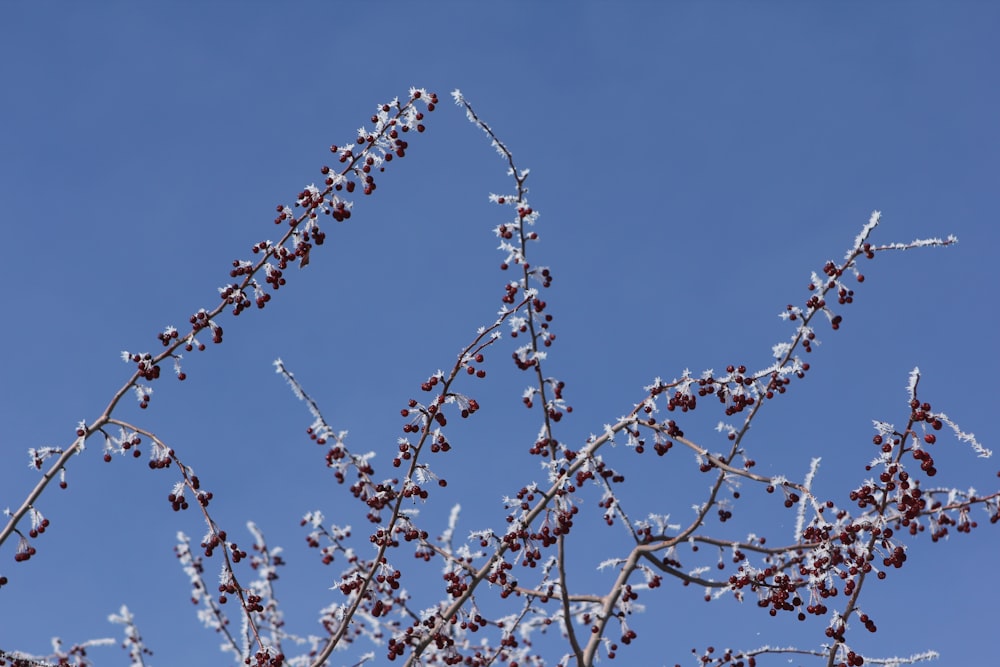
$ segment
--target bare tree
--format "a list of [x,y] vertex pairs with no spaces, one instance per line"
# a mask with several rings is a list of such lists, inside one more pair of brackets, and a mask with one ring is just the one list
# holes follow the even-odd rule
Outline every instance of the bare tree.
[[[754,367],[739,364],[655,381],[606,415],[574,417],[594,422],[598,434],[580,443],[560,438],[560,421],[572,412],[565,384],[545,371],[547,354],[557,341],[551,308],[544,297],[554,272],[534,261],[538,214],[527,200],[527,171],[457,90],[453,99],[489,139],[509,170],[510,192],[490,199],[511,213],[497,228],[504,279],[497,316],[479,328],[450,365],[418,381],[419,391],[400,403],[401,437],[375,453],[356,451],[281,359],[274,366],[312,415],[307,437],[322,447],[322,462],[367,516],[370,527],[358,532],[340,522],[338,506],[308,512],[302,520],[309,544],[324,564],[340,566],[337,599],[319,613],[325,635],[298,635],[285,626],[276,584],[284,559],[251,522],[252,547],[243,548],[211,512],[215,490],[182,461],[182,453],[147,429],[115,416],[120,402],[131,394],[144,409],[164,367],[184,381],[180,354],[223,341],[222,317],[264,307],[287,283],[290,266],[305,268],[324,239],[327,217],[342,222],[352,217],[351,193],[374,194],[377,175],[406,154],[439,98],[414,88],[406,100],[379,105],[368,128],[347,144],[331,146],[335,166],[322,168],[323,183],[302,189],[293,206],[279,206],[274,223],[283,231],[279,240],[254,243],[251,259],[234,261],[217,305],[193,312],[184,330],[169,326],[159,333],[159,351],[123,354],[134,370],[97,418],[78,425],[77,438],[66,446],[32,449],[31,456],[42,477],[0,531],[0,544],[16,536],[15,561],[29,561],[49,523],[37,507],[50,482],[63,484],[73,458],[91,438],[103,442],[105,461],[117,454],[148,455],[148,467],[175,475],[170,500],[175,511],[195,509],[207,528],[200,542],[181,534],[176,550],[204,625],[218,633],[234,663],[275,666],[332,664],[334,651],[348,651],[347,664],[387,660],[413,664],[518,665],[588,665],[626,653],[627,644],[642,641],[630,624],[632,614],[664,604],[669,582],[701,588],[708,602],[733,598],[753,602],[745,614],[787,615],[815,623],[817,638],[812,646],[764,645],[719,651],[709,646],[693,657],[699,665],[752,665],[793,654],[816,665],[909,664],[934,658],[932,651],[901,657],[863,655],[851,647],[854,633],[876,631],[878,620],[865,612],[864,599],[878,595],[879,582],[905,565],[907,546],[972,530],[978,510],[994,524],[1000,517],[1000,492],[982,494],[934,484],[937,439],[963,442],[974,457],[991,453],[925,397],[918,368],[911,372],[899,413],[874,424],[870,456],[858,463],[860,482],[842,481],[837,499],[814,491],[821,458],[801,477],[757,473],[757,459],[769,453],[754,441],[751,425],[763,411],[782,410],[782,397],[810,372],[809,356],[821,332],[838,329],[864,278],[860,265],[882,253],[955,244],[955,237],[886,244],[872,240],[881,216],[875,211],[842,257],[814,272],[801,302],[785,309],[790,334]],[[486,381],[485,358],[507,353],[530,383],[521,400],[539,430],[535,440],[517,445],[545,470],[544,482],[532,482],[536,468],[510,483],[502,524],[486,528],[453,508],[447,526],[430,525],[416,511],[448,483],[433,466],[441,456],[472,457],[472,450],[453,440],[449,423],[477,416],[476,383]],[[707,481],[705,493],[688,499],[696,511],[686,520],[668,517],[650,489],[632,492],[620,470],[628,457],[646,457],[649,466],[669,464]],[[38,656],[0,646],[0,665],[93,664],[87,649],[111,640],[93,640]],[[596,564],[581,546],[582,498],[593,498],[616,556]],[[110,620],[123,626],[130,664],[142,666],[149,655],[127,606]],[[715,432],[690,433],[690,413],[696,409],[721,412]],[[428,564],[444,581],[430,599],[410,587]],[[615,574],[605,590],[588,590],[579,573],[596,565]],[[779,543],[773,535],[774,516],[794,517],[794,540]],[[743,512],[748,491],[763,490],[762,511]],[[562,638],[555,653],[545,633]]]

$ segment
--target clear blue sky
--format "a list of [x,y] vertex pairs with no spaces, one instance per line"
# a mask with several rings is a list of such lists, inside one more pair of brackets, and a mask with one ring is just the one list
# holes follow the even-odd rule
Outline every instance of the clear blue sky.
[[[492,320],[504,282],[492,229],[507,215],[485,197],[510,190],[502,163],[447,96],[459,87],[529,168],[532,203],[541,213],[537,262],[551,266],[556,279],[548,297],[558,337],[547,370],[564,380],[575,413],[560,424],[562,440],[576,443],[630,409],[651,379],[739,363],[762,368],[791,330],[776,317],[787,303],[802,303],[810,272],[844,253],[874,208],[884,212],[876,242],[956,234],[959,246],[879,257],[837,334],[823,330],[810,377],[761,421],[749,444],[764,473],[802,476],[812,456],[824,457],[819,486],[841,502],[871,456],[871,419],[904,422],[907,372],[920,365],[924,397],[998,450],[995,409],[998,219],[1000,9],[986,2],[782,3],[203,3],[119,3],[6,3],[0,10],[0,202],[4,234],[4,326],[0,328],[0,506],[17,507],[38,476],[26,467],[28,447],[67,446],[80,419],[93,420],[130,372],[119,351],[157,351],[156,332],[214,304],[232,262],[274,232],[274,208],[318,178],[330,144],[350,141],[378,104],[422,86],[443,98],[405,160],[393,164],[347,224],[330,228],[327,243],[264,311],[225,320],[226,343],[185,359],[186,382],[159,380],[149,411],[125,405],[120,413],[167,439],[216,494],[215,511],[245,543],[244,522],[253,518],[290,562],[279,590],[293,632],[316,633],[315,612],[340,596],[327,590],[341,570],[318,566],[297,521],[309,509],[353,509],[302,435],[311,418],[272,371],[271,361],[282,357],[358,450],[376,450],[382,474],[399,428],[398,410],[428,374],[448,365],[478,327]],[[127,602],[159,667],[215,661],[216,637],[199,627],[171,547],[179,529],[199,540],[204,530],[194,512],[173,514],[166,499],[175,478],[124,458],[105,466],[95,439],[68,472],[69,489],[48,491],[38,508],[53,522],[30,563],[15,565],[10,543],[0,555],[0,572],[12,581],[0,591],[0,648],[46,653],[53,634],[71,642],[118,633],[103,619]],[[874,655],[903,655],[936,648],[944,665],[981,664],[996,652],[998,527],[986,525],[939,545],[918,539],[907,563],[867,599],[880,632],[854,640]],[[454,501],[465,507],[464,531],[498,524],[500,496],[542,476],[526,451],[538,429],[534,415],[518,408],[525,381],[509,364],[510,340],[487,360],[490,382],[468,387],[484,406],[480,420],[455,431],[460,450],[439,464],[451,483],[426,519],[437,527]],[[671,585],[643,597],[651,612],[636,622],[639,640],[620,654],[627,665],[692,664],[691,647],[820,644],[822,624],[775,621],[750,605],[700,603],[701,591]],[[942,482],[995,490],[997,468],[948,438],[939,451]],[[619,465],[647,485],[631,491],[676,517],[689,517],[689,488],[640,471],[633,455]],[[711,448],[719,414],[706,405],[686,430]],[[779,542],[791,536],[791,516],[759,517]],[[620,530],[606,529],[592,555],[595,566]],[[118,649],[103,649],[98,665],[126,664]]]

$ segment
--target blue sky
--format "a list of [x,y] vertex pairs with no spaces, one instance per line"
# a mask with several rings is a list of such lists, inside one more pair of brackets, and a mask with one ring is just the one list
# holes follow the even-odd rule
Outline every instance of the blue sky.
[[[163,436],[216,494],[215,510],[236,531],[253,518],[290,561],[279,592],[293,631],[316,632],[315,611],[337,598],[328,590],[340,569],[319,567],[297,521],[309,509],[354,511],[302,434],[311,419],[270,367],[281,356],[358,450],[387,451],[399,436],[398,410],[431,372],[450,364],[478,327],[493,320],[505,280],[492,230],[508,213],[488,203],[487,194],[511,190],[503,164],[447,95],[459,87],[530,170],[531,202],[541,213],[537,262],[551,266],[556,279],[547,297],[558,337],[546,370],[564,380],[574,413],[560,424],[559,438],[578,443],[632,407],[652,379],[738,363],[761,368],[792,330],[775,316],[788,304],[804,302],[810,272],[842,256],[874,208],[884,212],[878,243],[956,234],[957,247],[884,255],[871,264],[840,332],[821,331],[811,375],[761,419],[749,445],[765,474],[803,475],[812,456],[823,456],[819,486],[838,499],[866,475],[872,419],[904,422],[906,374],[919,365],[923,396],[997,450],[991,378],[997,376],[995,289],[1000,98],[995,77],[1000,10],[988,3],[507,3],[302,3],[292,6],[221,2],[171,7],[149,3],[4,5],[0,49],[0,206],[4,212],[5,326],[0,329],[0,506],[16,507],[38,478],[26,465],[28,447],[70,445],[77,422],[95,418],[130,372],[119,352],[157,350],[156,332],[214,303],[232,262],[274,232],[274,208],[317,180],[330,143],[347,143],[380,103],[422,86],[443,98],[406,158],[387,169],[373,198],[358,198],[351,221],[328,229],[328,242],[264,310],[225,321],[226,343],[185,359],[186,383],[160,379],[149,410],[123,404],[120,414]],[[165,500],[175,478],[130,460],[100,461],[101,442],[93,441],[68,471],[69,489],[47,491],[38,507],[52,522],[31,562],[15,565],[10,542],[0,555],[1,648],[46,653],[51,635],[71,642],[118,633],[103,619],[127,602],[159,666],[215,660],[216,637],[199,627],[171,547],[178,530],[199,538],[204,530],[194,513],[174,514]],[[988,569],[1000,547],[1000,531],[985,525],[940,545],[917,539],[905,568],[871,591],[879,632],[856,643],[880,656],[939,650],[942,664],[975,664],[995,652],[996,579]],[[509,363],[509,340],[487,358],[488,382],[468,386],[484,412],[454,431],[458,452],[437,464],[451,484],[425,516],[435,526],[460,501],[468,531],[501,521],[500,496],[542,476],[527,451],[537,431],[536,416],[517,406],[526,381]],[[822,625],[771,619],[749,605],[700,602],[700,592],[669,584],[647,598],[637,643],[620,654],[630,664],[692,664],[691,647],[820,644]],[[690,465],[656,475],[619,451],[618,465],[637,480],[630,492],[677,517],[690,511]],[[995,490],[997,466],[949,439],[937,453],[942,482]],[[621,533],[595,526],[584,531],[579,577],[607,584],[593,569]],[[688,432],[710,448],[720,414],[708,405],[692,415]],[[779,514],[759,517],[772,533],[790,535],[791,520]],[[105,648],[98,664],[126,664],[125,655]]]

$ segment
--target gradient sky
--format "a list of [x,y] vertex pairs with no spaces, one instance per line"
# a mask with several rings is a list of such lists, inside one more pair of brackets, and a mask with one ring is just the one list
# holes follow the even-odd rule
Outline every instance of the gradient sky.
[[[274,232],[274,208],[319,178],[330,144],[347,143],[378,105],[419,85],[443,98],[404,160],[390,165],[372,198],[358,197],[351,221],[327,227],[328,241],[263,311],[225,319],[226,342],[185,358],[186,383],[160,379],[148,411],[124,403],[119,413],[164,437],[214,492],[216,515],[249,544],[243,525],[253,518],[290,563],[279,590],[291,631],[317,632],[316,611],[340,596],[328,589],[341,570],[319,566],[297,522],[310,509],[355,511],[303,434],[311,419],[270,366],[281,356],[356,450],[375,450],[381,474],[400,427],[398,410],[431,372],[449,366],[480,325],[492,322],[505,281],[492,230],[509,212],[487,203],[488,193],[511,191],[504,165],[447,94],[459,87],[526,166],[542,242],[532,249],[556,277],[547,299],[557,335],[546,370],[564,380],[574,413],[560,424],[559,438],[578,443],[630,409],[653,378],[741,363],[760,368],[792,330],[775,316],[789,303],[803,303],[810,272],[843,255],[875,208],[884,213],[876,243],[956,234],[958,246],[882,255],[873,263],[840,332],[822,330],[809,377],[761,419],[747,443],[762,472],[801,478],[813,456],[823,456],[818,487],[843,504],[871,457],[871,419],[904,422],[907,374],[919,365],[922,395],[993,449],[1000,449],[991,381],[996,376],[998,205],[1000,9],[986,2],[782,3],[388,3],[59,3],[4,3],[0,47],[0,206],[5,242],[4,326],[0,328],[0,507],[17,507],[39,476],[26,466],[28,447],[70,445],[77,422],[95,418],[131,371],[118,354],[158,349],[157,332],[215,304],[232,262]],[[199,627],[172,549],[178,530],[199,539],[205,530],[194,512],[175,514],[165,499],[176,477],[130,460],[101,461],[101,443],[94,439],[69,470],[67,491],[48,490],[38,507],[52,521],[28,564],[13,563],[13,541],[0,552],[0,649],[47,653],[50,636],[73,642],[119,634],[105,617],[128,603],[159,667],[220,661],[213,634]],[[981,664],[995,653],[1000,531],[980,517],[981,528],[939,544],[916,539],[905,568],[873,588],[866,604],[880,631],[853,642],[876,657],[938,650],[942,665]],[[499,498],[542,476],[528,454],[538,419],[518,405],[526,380],[511,365],[509,339],[487,359],[488,381],[466,387],[484,406],[481,416],[455,429],[456,453],[434,465],[451,482],[425,519],[438,528],[454,502],[463,504],[463,531],[497,525],[503,514]],[[626,665],[694,664],[691,648],[821,644],[823,623],[772,619],[749,604],[701,602],[701,591],[669,584],[643,598],[650,612],[635,620],[638,642],[620,653]],[[643,471],[632,454],[619,459],[637,497],[662,500],[662,512],[686,518],[705,480]],[[947,438],[936,450],[943,483],[994,490],[998,465]],[[622,532],[594,525],[578,577],[606,587],[606,576],[593,570]],[[688,434],[712,449],[719,412],[707,405],[692,416]],[[790,539],[792,517],[760,515],[780,541]],[[125,654],[112,647],[92,655],[99,665],[126,664]],[[818,664],[778,657],[765,664]],[[739,530],[755,528],[745,511]]]

